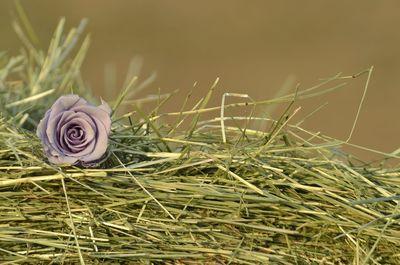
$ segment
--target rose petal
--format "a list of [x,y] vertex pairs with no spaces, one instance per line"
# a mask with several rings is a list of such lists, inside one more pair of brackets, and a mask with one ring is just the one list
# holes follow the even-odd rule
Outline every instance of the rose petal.
[[102,104],[97,107],[103,110],[109,114],[107,115],[111,115],[112,110],[109,106],[105,101],[101,100]]
[[48,158],[50,163],[57,164],[70,164],[72,165],[77,163],[78,162],[78,158],[74,157],[66,156],[49,156]]
[[49,141],[46,133],[47,123],[48,125],[48,120],[51,110],[48,110],[45,114],[43,119],[41,119],[38,125],[37,130],[37,135],[42,141],[43,146],[46,153],[46,155],[49,151]]
[[57,134],[59,122],[62,118],[64,116],[72,115],[71,114],[71,112],[63,112],[65,113],[60,113],[56,116],[48,120],[47,124],[46,133],[49,142],[49,146],[56,150],[58,153],[63,154],[63,149],[60,145],[59,141],[57,141]]
[[78,112],[83,112],[85,113],[93,119],[96,119],[103,124],[107,132],[107,134],[110,130],[111,126],[110,112],[108,112],[106,105],[102,105],[102,108],[92,106],[88,105],[80,105],[82,106],[77,106],[72,108],[71,110]]
[[86,156],[82,157],[80,160],[83,162],[91,162],[100,159],[107,149],[108,145],[108,133],[107,129],[104,125],[103,123],[96,119],[94,119],[95,122],[97,126],[97,136],[96,143],[94,149],[91,153]]
[[66,111],[67,111],[74,107],[87,105],[88,103],[83,99],[76,95],[73,94],[69,95],[62,96],[51,106],[51,112],[49,118],[50,121],[60,113]]
[[47,128],[47,124],[49,115],[50,115],[51,109],[49,110],[47,110],[44,116],[40,121],[37,128],[37,135],[41,140],[45,135],[44,136],[45,128]]

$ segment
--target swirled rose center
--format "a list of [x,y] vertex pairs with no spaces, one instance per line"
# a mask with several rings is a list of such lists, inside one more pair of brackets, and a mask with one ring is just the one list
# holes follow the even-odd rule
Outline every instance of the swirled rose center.
[[[89,121],[83,118],[83,114],[79,114],[78,116],[73,117],[69,116],[70,120],[64,123],[63,119],[60,120],[58,129],[57,129],[59,137],[59,144],[63,151],[63,152],[67,152],[72,155],[72,154],[81,155],[81,152],[89,152],[92,150],[86,150],[87,148],[93,141],[92,141],[95,135],[93,128]],[[65,116],[68,118],[68,115]]]
[[74,142],[79,142],[83,140],[84,140],[85,134],[85,133],[81,126],[77,125],[73,125],[67,129],[67,133],[68,139]]

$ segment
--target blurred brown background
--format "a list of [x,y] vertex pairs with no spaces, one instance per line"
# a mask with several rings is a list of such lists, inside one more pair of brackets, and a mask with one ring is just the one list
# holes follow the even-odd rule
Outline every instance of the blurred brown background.
[[[119,89],[122,85],[130,59],[139,54],[144,60],[143,77],[154,71],[158,72],[157,80],[140,96],[157,93],[158,87],[165,93],[179,88],[183,96],[192,88],[194,81],[198,82],[194,97],[200,98],[217,77],[221,78],[217,96],[212,103],[218,105],[223,92],[247,93],[255,99],[265,99],[273,96],[291,74],[305,88],[317,83],[319,79],[341,72],[351,75],[374,65],[375,67],[368,93],[352,142],[390,153],[399,147],[400,123],[398,119],[400,112],[399,102],[400,66],[400,1],[285,1],[231,1],[227,0],[213,1],[194,1],[78,0],[61,1],[44,0],[22,2],[45,49],[60,17],[65,15],[68,27],[77,25],[82,17],[90,18],[87,30],[92,36],[92,45],[83,68],[84,79],[98,94],[109,98],[118,92],[105,91],[104,68],[116,67],[116,83],[108,85]],[[297,115],[304,116],[315,107],[328,101],[329,105],[308,120],[303,126],[345,140],[350,130],[362,92],[366,76],[352,81],[344,89],[317,99],[301,102],[306,107]],[[2,0],[0,4],[0,50],[6,50],[15,54],[20,44],[11,26],[13,4],[12,0]],[[181,104],[182,95],[166,106],[176,111]],[[365,158],[370,159],[378,156],[366,153]]]

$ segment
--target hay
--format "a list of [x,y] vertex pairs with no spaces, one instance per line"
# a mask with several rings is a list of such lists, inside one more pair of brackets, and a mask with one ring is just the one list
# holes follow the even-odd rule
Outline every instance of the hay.
[[[137,104],[123,115],[114,114],[108,156],[99,168],[56,167],[45,162],[39,141],[33,133],[38,120],[57,97],[73,88],[78,93],[83,94],[87,90],[80,78],[79,69],[89,42],[86,38],[80,49],[74,49],[84,24],[63,36],[63,19],[56,31],[47,55],[33,47],[20,24],[14,24],[25,45],[20,56],[10,58],[5,53],[0,56],[0,85],[2,117],[0,123],[0,260],[5,264],[71,263],[148,264],[376,264],[400,264],[400,231],[398,202],[400,191],[400,169],[354,163],[339,149],[348,143],[310,132],[291,122],[294,112],[291,102],[329,92],[344,85],[335,83],[346,78],[338,74],[314,87],[271,100],[256,102],[246,99],[243,103],[223,104],[222,110],[281,103],[289,105],[279,120],[271,120],[256,116],[240,117],[219,116],[222,106],[206,107],[215,87],[193,108],[172,113],[158,114],[158,107],[148,115],[143,115]],[[113,109],[117,111],[127,102],[124,97],[140,86],[133,77],[126,90],[116,101]],[[262,122],[271,126],[266,132],[255,129],[254,122]],[[202,113],[215,113],[215,119],[202,119]],[[165,123],[164,118],[176,118],[175,122]],[[189,125],[185,130],[182,124],[189,120]],[[387,157],[400,158],[395,154],[386,154]]]

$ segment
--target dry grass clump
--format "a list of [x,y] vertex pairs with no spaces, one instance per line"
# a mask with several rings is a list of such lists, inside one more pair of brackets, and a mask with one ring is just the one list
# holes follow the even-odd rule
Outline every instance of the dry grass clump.
[[[9,58],[3,54],[0,60],[0,91],[2,100],[0,126],[0,260],[5,264],[71,263],[150,264],[400,264],[400,227],[399,220],[400,168],[354,164],[340,150],[340,146],[348,143],[310,132],[291,122],[293,100],[315,96],[337,88],[334,82],[345,77],[338,75],[314,87],[264,102],[250,101],[213,107],[206,107],[214,88],[192,108],[184,109],[175,113],[158,114],[157,109],[146,116],[136,106],[132,112],[121,115],[115,115],[108,154],[99,168],[58,167],[47,164],[42,154],[40,143],[33,132],[38,120],[57,97],[70,89],[86,91],[78,73],[88,41],[78,50],[73,49],[82,28],[74,29],[66,36],[62,35],[63,21],[57,29],[47,55],[33,47],[27,39],[20,56]],[[259,117],[228,117],[223,110],[277,103],[288,104],[288,108],[279,120],[269,120]],[[139,86],[133,77],[126,89],[115,102],[114,111],[123,104],[125,96]],[[250,124],[256,120],[269,124],[270,128],[267,132],[254,129]],[[203,120],[200,114],[215,111],[220,113],[215,119]],[[175,117],[177,122],[168,124],[161,122],[166,117]],[[185,120],[191,124],[185,129],[180,129]],[[23,29],[16,25],[17,31],[22,34]],[[395,153],[386,156],[399,159]]]

